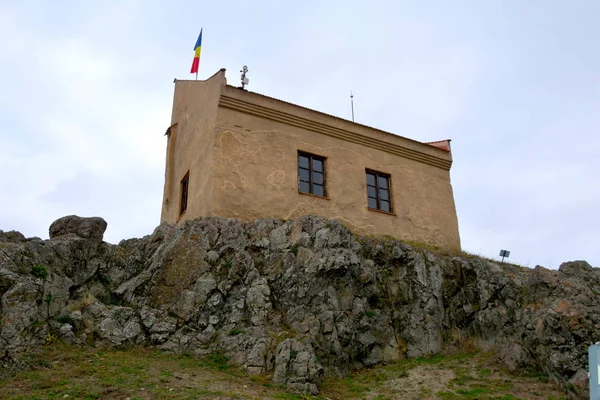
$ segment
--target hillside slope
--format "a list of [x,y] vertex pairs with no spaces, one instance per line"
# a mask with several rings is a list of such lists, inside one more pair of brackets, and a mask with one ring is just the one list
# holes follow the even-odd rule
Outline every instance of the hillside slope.
[[0,380],[0,397],[14,399],[101,399],[105,400],[144,399],[203,399],[226,400],[234,399],[343,400],[347,399],[380,400],[401,399],[405,400],[444,399],[448,400],[469,399],[498,399],[565,400],[565,395],[549,382],[546,375],[529,371],[517,374],[508,373],[494,362],[494,357],[483,353],[470,353],[405,360],[351,372],[343,378],[327,378],[322,382],[320,395],[314,396],[292,393],[282,386],[273,384],[268,374],[248,376],[247,372],[231,364],[226,356],[218,353],[209,353],[203,356],[194,356],[188,353],[171,354],[139,346],[124,350],[102,350],[53,342],[23,354],[22,359],[30,368]]

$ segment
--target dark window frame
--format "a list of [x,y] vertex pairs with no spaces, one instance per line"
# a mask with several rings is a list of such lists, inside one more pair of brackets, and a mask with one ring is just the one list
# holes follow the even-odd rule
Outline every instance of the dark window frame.
[[[365,175],[367,187],[367,208],[370,210],[377,211],[390,214],[394,214],[394,209],[392,195],[392,191],[391,174],[369,169],[365,169]],[[374,176],[374,184],[369,184],[369,175]],[[380,184],[380,178],[385,180],[385,186]],[[374,200],[376,207],[371,207],[371,200]],[[387,211],[384,204],[381,203],[387,203],[389,208]],[[374,191],[374,195],[370,194],[370,188]],[[384,199],[386,195],[388,199]]]
[[180,216],[184,214],[187,209],[188,202],[189,196],[189,171],[187,171],[187,172],[181,180],[180,183]]
[[[327,190],[326,157],[302,151],[298,151],[297,164],[298,162],[298,192],[301,194],[311,195],[322,198],[328,198]],[[301,157],[308,159],[308,167],[303,166],[301,162]],[[321,163],[320,172],[315,166],[314,161],[317,161]],[[321,175],[322,183],[315,182],[315,177],[317,177]],[[308,175],[307,179],[303,178],[301,172],[305,170]],[[302,186],[305,186],[308,185],[308,191],[302,189]],[[317,193],[319,188],[321,188],[322,194]]]

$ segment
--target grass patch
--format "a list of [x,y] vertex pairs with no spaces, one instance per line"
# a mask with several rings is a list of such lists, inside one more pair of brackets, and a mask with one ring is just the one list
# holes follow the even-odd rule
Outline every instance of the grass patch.
[[230,363],[230,359],[226,356],[220,353],[216,353],[216,352],[206,356],[202,359],[206,365],[210,368],[216,369],[220,371],[226,371],[232,368],[232,366]]
[[32,369],[20,372],[0,380],[0,397],[14,399],[100,399],[107,398],[158,399],[237,398],[320,399],[315,397],[292,394],[275,385],[266,385],[267,376],[248,377],[232,365],[227,357],[219,353],[214,353],[201,357],[188,354],[173,355],[154,350],[138,348],[123,350],[112,350],[100,351],[96,349],[77,347],[56,343],[49,346],[44,346],[34,353],[24,354],[22,358]]
[[436,252],[440,250],[440,248],[439,247],[420,242],[413,241],[407,240],[403,240],[404,243],[410,245],[411,247],[415,247],[418,248],[432,252]]
[[520,375],[525,377],[532,378],[536,379],[539,382],[545,383],[549,382],[549,375],[544,372],[536,369],[530,368],[523,370]]
[[551,385],[539,382],[536,377],[521,378],[510,375],[498,366],[492,369],[490,363],[492,358],[491,354],[470,352],[448,355],[437,355],[430,357],[403,360],[376,367],[355,372],[343,378],[325,380],[321,392],[326,398],[354,399],[364,398],[373,399],[418,398],[437,398],[449,400],[460,399],[505,399],[530,398],[530,391],[535,387],[536,393],[540,393],[540,398],[562,398],[560,392]]
[[0,380],[0,397],[14,399],[101,399],[108,398],[151,399],[194,399],[198,398],[277,399],[303,400],[310,399],[394,399],[411,397],[451,399],[504,399],[531,398],[532,392],[541,399],[564,399],[563,394],[548,383],[539,382],[539,372],[527,371],[519,376],[510,375],[492,363],[492,357],[484,353],[455,354],[403,360],[372,368],[355,371],[342,378],[329,378],[323,383],[321,395],[316,397],[288,392],[286,388],[272,383],[270,375],[247,376],[245,372],[234,366],[226,355],[216,352],[201,357],[188,353],[175,355],[142,348],[100,351],[96,349],[69,346],[57,342],[23,355],[22,359],[31,369]]
[[33,275],[44,280],[45,280],[48,274],[48,273],[47,269],[43,266],[39,264],[35,264],[32,268],[31,273]]
[[68,324],[66,323],[73,325],[74,321],[72,317],[68,315],[61,315],[57,317],[56,316],[56,321],[62,324]]

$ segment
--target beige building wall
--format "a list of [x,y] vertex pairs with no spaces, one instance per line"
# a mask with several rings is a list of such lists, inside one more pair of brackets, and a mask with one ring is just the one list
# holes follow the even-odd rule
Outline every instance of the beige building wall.
[[[220,93],[225,84],[225,70],[221,70],[207,81],[176,81],[172,114],[171,127],[167,132],[168,137],[164,192],[161,218],[161,222],[166,221],[174,224],[180,220],[191,219],[201,216],[214,216],[212,207],[213,201],[213,179],[214,173],[213,164],[215,136],[215,125]],[[187,209],[184,214],[180,216],[181,181],[189,170],[189,189]]]
[[[264,217],[287,219],[306,214],[312,214],[337,219],[357,233],[389,235],[402,239],[426,243],[445,248],[460,248],[457,219],[449,173],[451,153],[440,148],[418,142],[274,99],[225,85],[224,78],[213,77],[220,85],[219,107],[210,114],[212,124],[211,149],[203,164],[193,165],[190,176],[195,173],[195,167],[204,168],[201,193],[190,185],[194,201],[206,202],[205,208],[189,208],[182,220],[203,215],[214,215],[249,220]],[[327,198],[298,193],[298,150],[325,157]],[[390,174],[393,211],[393,215],[367,209],[366,168]],[[185,146],[181,165],[196,153]],[[163,221],[176,222],[172,214],[165,214],[163,205]],[[174,118],[179,136],[180,118],[176,118],[174,105]],[[208,195],[206,179],[213,183]],[[178,110],[184,105],[176,102]],[[179,167],[180,175],[185,166]]]

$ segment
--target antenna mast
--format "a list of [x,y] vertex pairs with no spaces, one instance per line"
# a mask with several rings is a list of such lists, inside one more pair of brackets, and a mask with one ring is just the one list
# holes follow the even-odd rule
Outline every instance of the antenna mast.
[[351,96],[350,94],[351,102],[352,118],[353,123],[354,121],[354,113],[353,98],[353,94],[351,90]]

